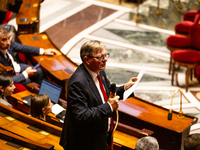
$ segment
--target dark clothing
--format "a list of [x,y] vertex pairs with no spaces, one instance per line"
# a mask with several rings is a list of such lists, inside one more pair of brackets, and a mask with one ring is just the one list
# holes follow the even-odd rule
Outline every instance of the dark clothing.
[[0,24],[2,24],[5,19],[6,15],[6,11],[0,11]]
[[[14,54],[16,52],[18,52],[26,54],[35,55],[39,55],[39,48],[28,46],[14,42],[11,41],[11,45],[9,50],[8,51],[12,56],[16,62],[20,64],[21,70],[19,74],[13,76],[13,79],[14,83],[20,83],[26,86],[26,84],[33,82],[39,83],[40,85],[43,78],[43,73],[41,69],[39,68],[38,67],[36,75],[26,80],[23,74],[21,73],[30,65],[24,64],[22,63],[17,60]],[[7,60],[4,55],[0,52],[0,63],[1,63],[5,66],[9,66],[9,64]]]
[[[66,150],[107,150],[107,138],[108,122],[108,118],[112,116],[112,112],[110,107],[108,103],[103,103],[101,97],[97,88],[92,78],[83,64],[81,64],[76,70],[70,79],[68,84],[67,103],[67,111],[64,124],[62,133],[60,143]],[[109,93],[110,83],[106,76],[105,72],[103,70],[99,73],[102,79],[106,92],[109,98]],[[122,99],[123,94],[124,90],[124,86],[120,86],[122,87],[117,87],[117,94]]]

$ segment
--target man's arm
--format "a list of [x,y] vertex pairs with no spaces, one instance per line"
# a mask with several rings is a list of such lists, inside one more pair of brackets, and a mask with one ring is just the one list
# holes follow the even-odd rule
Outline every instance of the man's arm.
[[98,101],[97,98],[92,91],[88,90],[91,89],[79,82],[74,82],[70,84],[68,91],[68,99],[67,97],[68,104],[76,121],[81,123],[85,122],[86,123],[100,121],[109,117],[112,115],[112,112],[110,107],[108,103],[105,103],[97,106]]

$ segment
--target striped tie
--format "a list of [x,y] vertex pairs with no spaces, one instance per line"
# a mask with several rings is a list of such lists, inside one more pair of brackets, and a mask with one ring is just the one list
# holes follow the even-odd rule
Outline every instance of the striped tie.
[[11,60],[8,54],[8,51],[6,54],[7,58],[6,58],[10,66],[13,68],[13,65]]

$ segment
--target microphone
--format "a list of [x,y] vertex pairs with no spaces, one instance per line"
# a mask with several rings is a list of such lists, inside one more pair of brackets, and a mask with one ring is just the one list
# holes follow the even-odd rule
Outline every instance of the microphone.
[[112,83],[110,87],[111,95],[111,96],[113,99],[116,95],[116,84],[114,83]]
[[172,120],[172,106],[170,106],[168,116],[168,120]]
[[182,119],[186,116],[183,115],[182,106],[182,94],[183,94],[181,90],[182,89],[177,89],[174,93],[171,100],[171,104],[169,110],[168,116],[168,120],[172,120],[172,105],[173,99],[175,95],[179,90],[180,92],[180,110],[178,115],[176,116],[180,119]]

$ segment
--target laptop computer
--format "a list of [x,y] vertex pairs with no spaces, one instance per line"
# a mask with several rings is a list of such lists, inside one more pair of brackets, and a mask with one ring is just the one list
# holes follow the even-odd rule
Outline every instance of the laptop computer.
[[[52,103],[54,104],[52,108],[52,113],[56,114],[56,115],[63,111],[64,110],[66,110],[63,107],[58,104],[58,99],[59,101],[60,94],[62,90],[62,87],[56,84],[49,81],[50,80],[43,79],[41,84],[40,89],[38,94],[47,94],[49,97]],[[31,106],[31,99],[32,95],[31,95],[21,98],[25,101],[23,101],[26,105]]]

